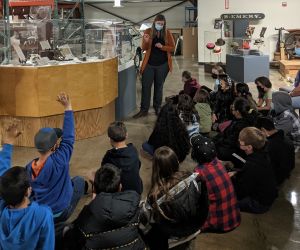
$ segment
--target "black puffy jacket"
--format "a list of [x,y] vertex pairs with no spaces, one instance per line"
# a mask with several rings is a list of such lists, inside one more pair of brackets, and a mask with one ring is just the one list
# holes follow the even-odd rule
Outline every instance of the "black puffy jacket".
[[227,120],[231,120],[232,118],[230,107],[234,100],[234,96],[231,89],[230,89],[225,92],[224,92],[220,89],[219,89],[216,94],[215,99],[216,97],[216,100],[213,111],[216,115],[218,119],[217,122],[220,123],[221,123]]
[[[167,240],[170,238],[179,238],[188,236],[193,234],[199,230],[206,220],[208,215],[208,200],[206,184],[199,178],[197,172],[190,176],[196,176],[195,181],[188,182],[187,178],[182,179],[169,191],[169,195],[164,199],[162,198],[158,199],[157,204],[159,204],[159,210],[155,209],[156,205],[151,203],[150,199],[149,197],[147,203],[151,207],[152,213],[150,223],[152,227],[145,239],[151,249],[167,249]],[[171,192],[172,190],[176,190],[175,194]],[[182,189],[178,186],[185,187]],[[188,184],[188,187],[185,185]],[[144,213],[142,217],[144,217]]]
[[135,191],[123,191],[125,192],[109,193],[99,193],[91,203],[85,206],[74,223],[73,229],[68,232],[65,238],[65,249],[70,249],[74,250],[79,249],[103,249],[138,250],[145,249],[145,244],[141,239],[138,230],[139,207],[140,197]]

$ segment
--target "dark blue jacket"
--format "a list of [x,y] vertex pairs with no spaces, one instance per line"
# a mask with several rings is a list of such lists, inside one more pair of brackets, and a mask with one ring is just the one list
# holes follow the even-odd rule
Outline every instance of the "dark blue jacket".
[[74,118],[73,111],[65,111],[62,140],[58,149],[49,156],[45,163],[45,164],[40,173],[35,179],[32,179],[32,161],[27,164],[26,168],[29,176],[31,180],[31,184],[33,191],[33,196],[34,200],[40,204],[44,204],[49,206],[52,210],[53,214],[59,213],[69,206],[73,193],[73,189],[69,172],[69,162],[72,154],[74,141],[75,141],[74,122]]
[[107,163],[110,163],[121,169],[121,177],[122,189],[123,191],[128,190],[133,190],[140,194],[142,193],[143,189],[143,184],[139,174],[141,163],[139,159],[138,153],[136,149],[130,142],[125,148],[113,149],[107,151],[103,159],[101,164],[102,166]]

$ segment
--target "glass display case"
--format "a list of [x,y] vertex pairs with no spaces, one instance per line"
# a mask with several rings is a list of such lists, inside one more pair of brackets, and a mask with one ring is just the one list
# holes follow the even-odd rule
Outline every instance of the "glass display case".
[[111,58],[118,56],[120,65],[126,63],[134,58],[135,52],[135,47],[133,41],[133,36],[131,33],[131,27],[111,20],[93,20],[73,19],[51,20],[47,19],[39,20],[26,20],[13,20],[8,23],[4,20],[0,21],[0,61],[2,65],[8,64],[19,65],[48,65],[70,63],[74,62],[78,63],[86,61],[90,61]]

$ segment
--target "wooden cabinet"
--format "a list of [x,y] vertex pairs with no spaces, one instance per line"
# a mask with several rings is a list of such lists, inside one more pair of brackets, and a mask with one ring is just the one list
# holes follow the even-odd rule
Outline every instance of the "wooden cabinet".
[[118,94],[118,65],[117,58],[97,62],[87,63],[37,67],[18,67],[0,66],[0,122],[5,123],[14,118],[18,118],[21,122],[21,127],[23,134],[19,139],[17,145],[24,146],[33,146],[33,137],[40,127],[51,126],[56,126],[60,127],[62,122],[62,115],[64,111],[60,104],[56,102],[56,97],[59,92],[65,92],[70,95],[75,113],[76,125],[76,139],[81,139],[99,135],[105,132],[110,122],[114,121],[115,117],[115,100]]

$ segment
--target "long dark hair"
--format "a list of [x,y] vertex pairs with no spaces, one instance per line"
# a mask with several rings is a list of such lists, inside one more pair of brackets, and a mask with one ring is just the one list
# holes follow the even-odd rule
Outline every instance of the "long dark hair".
[[221,80],[219,81],[223,80],[229,88],[226,92],[225,90],[226,93],[227,91],[230,92],[232,96],[234,96],[235,82],[228,76],[230,75],[224,74],[220,74],[218,78]]
[[244,98],[240,97],[238,97],[234,100],[233,104],[233,108],[240,113],[242,117],[244,117],[248,116],[250,110],[250,106],[248,100]]
[[264,95],[266,91],[261,87],[257,84],[260,83],[262,85],[267,88],[272,88],[272,84],[269,79],[269,78],[262,76],[260,77],[259,77],[255,79],[255,83],[257,87],[258,93],[258,98],[263,98]]
[[167,43],[166,26],[166,19],[164,15],[160,14],[158,14],[155,18],[152,25],[151,32],[151,36],[153,40],[155,38],[157,34],[157,30],[155,28],[155,22],[158,21],[164,21],[164,25],[162,30],[160,32],[160,38],[166,42],[164,43]]
[[162,108],[157,119],[154,129],[153,133],[159,135],[161,139],[161,145],[168,146],[176,153],[180,163],[183,161],[188,153],[189,153],[190,149],[189,137],[185,126],[179,117],[178,111],[175,105],[171,102],[165,104]]
[[157,208],[156,203],[161,196],[166,195],[168,201],[169,195],[169,190],[178,183],[184,178],[189,176],[190,172],[179,172],[179,164],[178,159],[174,151],[168,147],[164,146],[159,148],[155,151],[153,158],[152,169],[151,185],[150,190],[148,194],[148,198],[151,204],[153,204],[153,208]]
[[250,109],[251,108],[251,104],[254,105],[256,105],[256,103],[252,96],[251,92],[250,92],[248,84],[244,83],[237,83],[236,86],[236,90],[237,96],[243,97],[243,98],[247,99],[250,105]]
[[185,94],[180,94],[178,100],[178,110],[181,114],[181,117],[186,125],[189,125],[194,120],[194,116],[196,116],[196,119],[199,120],[199,116],[195,108],[195,106],[193,100],[189,95]]

